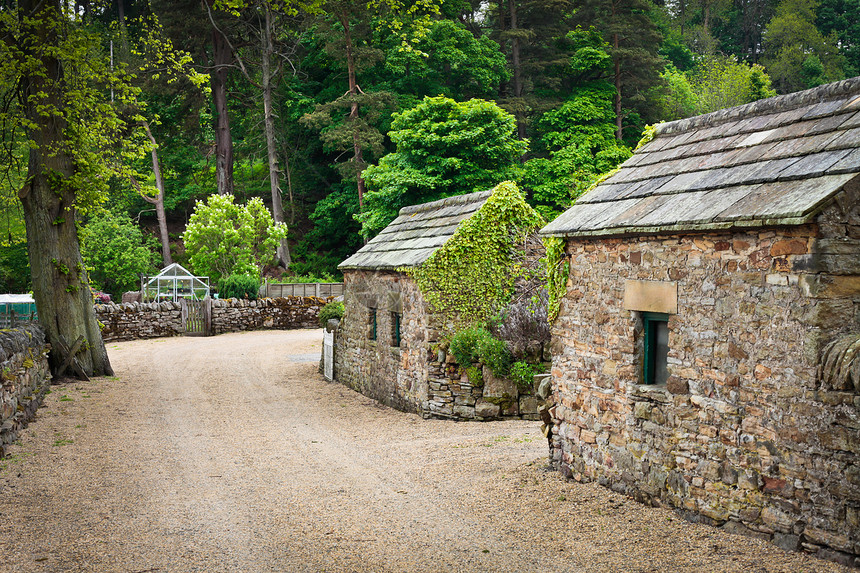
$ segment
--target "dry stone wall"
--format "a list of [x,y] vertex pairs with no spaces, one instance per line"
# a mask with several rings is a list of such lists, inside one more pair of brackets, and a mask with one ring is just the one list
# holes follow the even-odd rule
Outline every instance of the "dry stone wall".
[[20,431],[34,416],[50,386],[51,377],[47,357],[49,348],[45,340],[44,332],[36,324],[14,329],[0,331],[0,400],[0,459],[6,454],[6,446],[16,440]]
[[[330,300],[314,297],[284,297],[259,299],[254,301],[235,299],[213,300],[212,326],[214,334],[247,330],[274,329],[317,328],[320,309]],[[134,302],[118,304],[95,305],[96,317],[103,326],[102,334],[105,341],[129,340],[179,335],[184,332],[179,302],[142,303]]]
[[[860,329],[860,213],[857,204],[844,196],[819,216],[814,225],[752,232],[568,241],[571,273],[553,335],[553,458],[564,473],[580,481],[594,480],[646,502],[671,505],[691,518],[772,540],[786,549],[802,549],[858,567],[860,551],[860,395],[856,390],[826,384],[818,374],[821,352],[827,342]],[[626,280],[662,281],[677,284],[677,313],[669,317],[669,380],[664,386],[642,385],[642,322],[640,313],[622,309]]]

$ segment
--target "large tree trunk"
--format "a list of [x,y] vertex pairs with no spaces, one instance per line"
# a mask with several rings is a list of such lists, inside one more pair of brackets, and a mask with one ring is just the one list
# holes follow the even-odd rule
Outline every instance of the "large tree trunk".
[[148,122],[144,122],[144,127],[153,147],[151,154],[152,158],[153,170],[158,195],[154,198],[141,194],[144,199],[151,204],[155,205],[159,229],[160,240],[162,248],[163,263],[165,267],[169,265],[173,262],[170,252],[170,246],[164,204],[165,190],[163,178],[159,160],[156,141],[150,129]]
[[[272,102],[272,60],[274,52],[272,37],[272,31],[271,12],[266,4],[264,27],[262,38],[262,56],[261,61],[263,102],[264,106],[264,121],[272,201],[272,211],[274,222],[284,223],[284,215],[279,178],[280,172],[277,156],[275,132],[275,120]],[[287,239],[283,238],[280,243],[277,250],[278,261],[285,269],[289,269],[291,258]]]
[[66,121],[59,115],[44,116],[39,110],[41,105],[62,109],[63,71],[57,59],[50,55],[58,42],[54,28],[49,23],[60,19],[59,0],[20,0],[21,11],[36,17],[26,21],[22,36],[34,40],[22,46],[25,54],[41,64],[44,74],[33,73],[23,78],[26,117],[34,125],[29,134],[35,145],[30,147],[27,182],[19,194],[23,205],[34,294],[40,321],[53,348],[49,360],[54,372],[65,359],[57,351],[60,336],[71,346],[80,335],[85,341],[76,357],[87,375],[111,375],[112,371],[93,308],[93,300],[81,256],[76,226],[75,189],[68,183],[75,170],[73,160],[64,146]]
[[216,167],[217,188],[219,195],[234,194],[233,173],[233,145],[227,105],[227,83],[228,67],[232,60],[232,54],[228,41],[218,29],[212,30],[214,70],[210,75],[213,101],[215,109]]
[[[349,93],[352,97],[356,97],[359,92],[356,76],[356,66],[348,16],[346,12],[342,11],[339,16],[344,29],[346,49],[346,56],[348,71],[348,77]],[[365,190],[365,185],[361,173],[361,167],[363,164],[363,156],[358,129],[356,128],[353,133],[354,155],[353,160],[355,165],[357,182],[357,188],[360,210],[363,210],[363,197]],[[349,119],[355,122],[359,116],[359,106],[357,102],[353,101],[350,112]]]

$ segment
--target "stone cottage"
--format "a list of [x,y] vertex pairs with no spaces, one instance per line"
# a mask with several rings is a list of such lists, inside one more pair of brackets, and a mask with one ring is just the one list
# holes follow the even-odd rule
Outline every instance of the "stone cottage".
[[440,347],[442,318],[426,301],[414,279],[405,270],[419,266],[452,239],[460,226],[479,212],[494,194],[496,189],[444,199],[401,209],[398,217],[379,234],[339,266],[344,275],[344,294],[345,314],[337,331],[334,364],[334,379],[391,407],[428,416],[459,419],[489,419],[507,416],[537,419],[537,402],[532,395],[520,395],[515,383],[489,377],[486,383],[470,383],[467,376]]
[[540,232],[564,240],[570,272],[559,315],[553,326],[553,458],[564,474],[582,481],[594,480],[646,502],[672,506],[688,517],[774,541],[784,548],[805,550],[849,564],[860,565],[860,360],[854,360],[860,335],[860,77],[656,127],[655,136],[613,174]]

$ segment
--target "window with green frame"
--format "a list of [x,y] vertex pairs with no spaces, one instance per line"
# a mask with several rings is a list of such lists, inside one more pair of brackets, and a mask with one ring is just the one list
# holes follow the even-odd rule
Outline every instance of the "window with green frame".
[[643,378],[643,384],[665,384],[668,378],[668,341],[669,337],[668,322],[669,314],[641,312],[644,335]]
[[370,340],[377,340],[377,309],[372,307],[368,309],[369,313],[368,324],[369,327],[368,334]]
[[401,343],[401,326],[402,314],[394,312],[391,314],[392,328],[392,346],[396,347],[400,347]]

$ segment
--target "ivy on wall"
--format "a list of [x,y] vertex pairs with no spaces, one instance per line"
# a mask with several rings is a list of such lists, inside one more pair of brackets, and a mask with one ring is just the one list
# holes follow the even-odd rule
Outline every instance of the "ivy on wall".
[[546,259],[547,287],[549,296],[548,307],[548,320],[551,324],[558,315],[560,308],[560,303],[566,292],[566,285],[569,273],[569,263],[565,258],[565,240],[560,237],[545,237],[543,241],[546,251]]
[[518,260],[524,259],[518,251],[532,232],[544,224],[542,217],[528,205],[515,183],[507,181],[498,185],[482,207],[471,217],[464,221],[450,239],[419,267],[402,270],[413,276],[426,300],[446,318],[445,329],[450,333],[455,329],[485,321],[511,299],[516,279],[525,272]]

